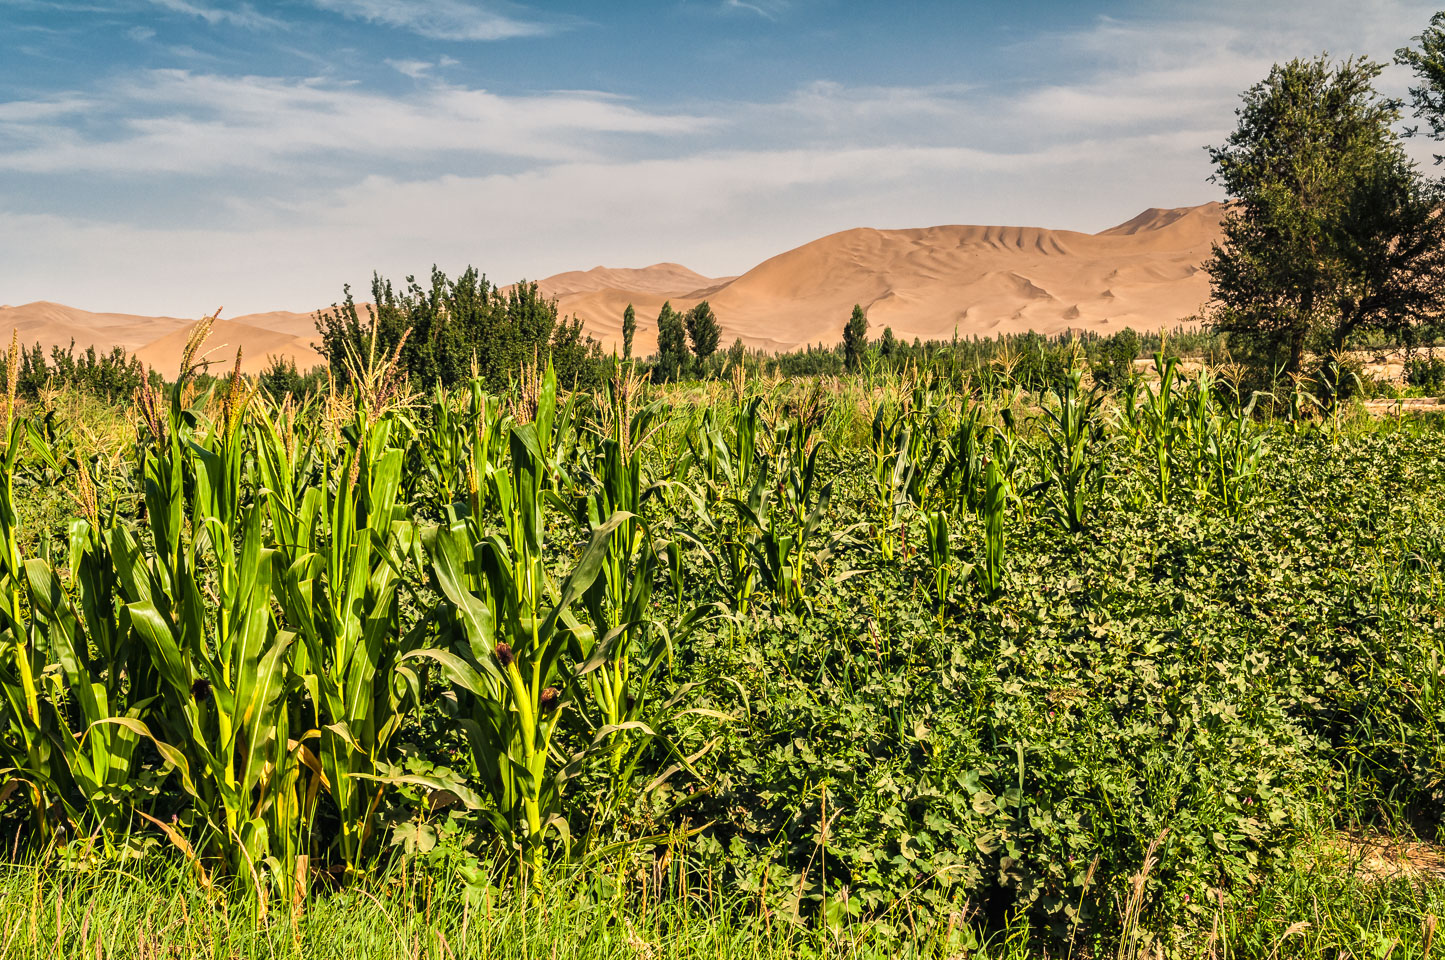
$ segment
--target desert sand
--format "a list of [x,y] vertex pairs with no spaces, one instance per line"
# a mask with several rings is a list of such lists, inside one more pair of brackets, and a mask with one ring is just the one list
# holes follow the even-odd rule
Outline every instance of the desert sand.
[[[170,375],[178,368],[183,348],[195,320],[110,313],[93,313],[46,300],[18,306],[0,306],[0,337],[14,330],[22,346],[29,348],[38,343],[47,357],[54,346],[66,350],[72,343],[77,354],[92,346],[103,354],[118,346],[138,357],[146,365]],[[233,366],[237,348],[243,349],[243,372],[257,373],[266,368],[272,356],[289,357],[304,370],[323,362],[310,345],[316,339],[313,314],[278,311],[219,320],[206,344],[205,356],[213,362],[213,372],[221,366],[228,370]]]
[[[740,337],[748,346],[776,352],[811,343],[835,344],[855,302],[867,311],[872,337],[890,326],[897,338],[943,339],[1033,330],[1051,335],[1072,328],[1105,332],[1173,326],[1196,314],[1209,295],[1208,277],[1200,267],[1219,235],[1220,204],[1150,210],[1096,235],[1042,228],[956,225],[894,230],[861,228],[830,235],[781,254],[736,277],[709,278],[673,262],[632,269],[602,267],[559,274],[538,282],[543,293],[557,299],[562,315],[576,315],[607,350],[620,349],[622,314],[630,302],[638,313],[635,353],[643,357],[656,349],[656,316],[665,300],[681,311],[706,298],[719,318],[725,346]],[[178,364],[190,320],[88,312],[45,301],[0,309],[0,332],[15,328],[24,344],[122,347],[169,376]],[[293,359],[302,370],[318,364],[313,314],[278,311],[227,318],[216,324],[207,346],[217,364],[228,368],[241,347],[245,372],[259,372],[277,355]]]
[[[210,373],[230,371],[234,366],[237,350],[241,349],[241,367],[244,374],[262,373],[276,357],[291,359],[302,372],[324,364],[323,357],[310,345],[317,339],[310,315],[270,313],[240,317],[234,320],[217,319],[202,349],[201,358],[210,362]],[[190,329],[188,324],[134,351],[142,363],[169,376],[178,370]],[[279,316],[299,317],[296,323],[279,330],[263,325],[266,319]]]
[[47,301],[38,301],[24,305],[0,307],[0,331],[5,335],[6,345],[13,330],[21,344],[28,348],[38,342],[48,356],[52,347],[67,348],[73,341],[78,351],[92,345],[107,353],[112,346],[120,346],[132,352],[167,333],[189,325],[191,321],[169,317],[152,317],[110,313],[94,313]]
[[635,351],[643,355],[655,350],[656,317],[665,299],[684,310],[705,297],[720,320],[724,345],[739,336],[748,345],[774,351],[810,343],[836,343],[855,302],[865,308],[874,337],[888,326],[900,338],[942,339],[1033,330],[1050,334],[1073,328],[1108,332],[1131,326],[1139,330],[1171,326],[1197,313],[1209,295],[1208,277],[1200,267],[1219,235],[1220,204],[1148,212],[1096,235],[1025,227],[944,226],[907,230],[854,229],[823,238],[770,259],[736,278],[715,280],[693,291],[650,292],[613,285],[585,291],[539,283],[566,314],[575,314],[609,349],[620,341],[621,315],[629,301],[639,313]]

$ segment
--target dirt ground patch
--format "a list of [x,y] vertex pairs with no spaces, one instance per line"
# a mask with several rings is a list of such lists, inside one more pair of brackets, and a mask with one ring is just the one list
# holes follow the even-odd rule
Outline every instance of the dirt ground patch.
[[1425,413],[1436,413],[1445,411],[1445,405],[1439,398],[1427,397],[1416,397],[1414,398],[1388,399],[1374,399],[1363,401],[1365,408],[1375,415],[1387,415]]
[[1445,845],[1415,840],[1406,840],[1366,834],[1347,834],[1339,837],[1331,849],[1350,864],[1355,874],[1362,879],[1372,881],[1407,879],[1434,881],[1445,880]]

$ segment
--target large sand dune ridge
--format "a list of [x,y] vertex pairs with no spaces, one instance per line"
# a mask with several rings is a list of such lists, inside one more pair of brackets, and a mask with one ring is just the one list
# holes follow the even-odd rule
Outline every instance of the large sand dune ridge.
[[705,297],[721,321],[724,344],[739,336],[747,345],[772,350],[789,349],[808,343],[836,343],[855,302],[866,310],[875,337],[887,325],[899,338],[941,339],[1033,330],[1047,334],[1082,328],[1108,332],[1130,326],[1142,330],[1174,325],[1197,313],[1210,294],[1207,276],[1200,267],[1219,235],[1220,204],[1146,212],[1119,226],[1096,234],[1023,227],[951,226],[898,230],[856,229],[834,234],[774,257],[736,278],[717,281],[699,291],[648,292],[614,286],[578,291],[541,282],[543,291],[557,297],[561,311],[583,318],[586,328],[610,347],[620,341],[621,314],[630,301],[639,314],[636,351],[645,354],[655,349],[656,317],[665,299],[683,310]]
[[[1030,227],[948,225],[916,229],[853,229],[827,236],[774,257],[737,277],[709,278],[673,262],[642,268],[596,268],[559,274],[538,282],[542,293],[555,298],[563,315],[576,315],[607,350],[620,349],[622,314],[630,302],[639,317],[634,353],[644,356],[656,349],[656,318],[666,300],[682,311],[707,298],[720,321],[724,346],[738,338],[751,347],[781,351],[812,343],[836,343],[855,302],[867,311],[873,337],[889,326],[900,339],[932,339],[1026,331],[1149,329],[1174,325],[1197,313],[1209,294],[1208,276],[1200,268],[1220,234],[1221,204],[1146,211],[1120,225],[1095,234]],[[0,307],[0,334],[13,328],[25,345],[121,347],[168,375],[176,368],[192,320],[85,311],[50,302]],[[258,373],[275,356],[291,358],[303,369],[319,363],[313,313],[277,311],[221,319],[207,344],[218,363],[229,365],[240,347],[244,370]]]

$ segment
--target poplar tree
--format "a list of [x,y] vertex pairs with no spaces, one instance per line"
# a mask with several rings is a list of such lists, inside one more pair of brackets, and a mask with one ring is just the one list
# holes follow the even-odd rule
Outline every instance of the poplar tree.
[[622,324],[623,350],[623,359],[627,360],[631,358],[636,328],[636,313],[633,305],[629,303],[624,312]]
[[867,339],[868,321],[860,305],[855,304],[850,318],[844,327],[843,338],[846,366],[848,370],[855,371],[860,368],[863,354],[866,349]]
[[897,350],[897,341],[890,327],[885,327],[879,340],[879,351],[881,356],[885,358],[891,358]]

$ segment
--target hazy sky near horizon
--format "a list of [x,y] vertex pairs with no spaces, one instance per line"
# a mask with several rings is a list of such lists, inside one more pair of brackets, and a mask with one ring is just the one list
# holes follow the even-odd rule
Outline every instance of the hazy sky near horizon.
[[[791,247],[846,228],[1007,222],[1096,232],[1151,206],[1183,206],[1220,198],[1203,147],[1227,136],[1240,92],[1265,76],[1272,62],[1324,52],[1388,57],[1421,31],[1443,0],[1221,0],[1205,4],[1173,0],[853,3],[842,0],[658,0],[604,3],[455,0],[0,0],[0,304],[49,299],[88,309],[194,317],[224,304],[228,316],[268,309],[309,310],[339,298],[344,281],[364,292],[373,268],[391,277],[474,264],[500,283],[600,265],[633,267],[670,259],[712,276],[737,273]],[[1390,67],[1382,87],[1399,95],[1409,77]],[[1411,152],[1428,159],[1432,144],[1416,141]]]

